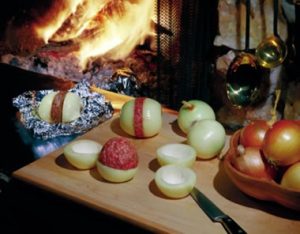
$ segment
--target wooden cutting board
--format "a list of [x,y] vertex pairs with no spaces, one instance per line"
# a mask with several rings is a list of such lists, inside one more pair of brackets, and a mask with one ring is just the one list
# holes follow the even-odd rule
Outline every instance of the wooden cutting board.
[[[124,136],[130,138],[134,143],[138,151],[140,161],[138,172],[131,181],[119,184],[109,183],[103,180],[95,169],[81,171],[74,168],[69,164],[64,157],[62,148],[14,172],[15,177],[57,194],[105,213],[108,213],[149,230],[156,232],[179,233],[226,233],[221,224],[212,222],[198,206],[190,196],[180,199],[168,199],[161,194],[154,183],[154,175],[159,166],[156,160],[156,149],[165,143],[185,142],[185,138],[177,127],[175,115],[164,113],[162,130],[157,136],[146,139],[134,139],[125,134],[119,127],[119,115],[117,114],[110,120],[100,125],[79,138],[95,140],[103,144],[110,138],[114,136]],[[237,190],[225,174],[221,162],[217,158],[205,161],[197,160],[193,168],[197,175],[197,187],[225,212],[229,215],[249,233],[283,233],[287,231],[294,233],[300,230],[300,216],[294,215],[292,219],[288,210],[280,207],[276,204],[267,204],[249,198]]]

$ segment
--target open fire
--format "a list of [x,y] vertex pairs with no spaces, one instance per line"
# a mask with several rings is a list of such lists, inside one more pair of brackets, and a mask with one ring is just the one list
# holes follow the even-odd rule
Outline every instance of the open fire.
[[155,82],[156,57],[155,28],[155,1],[141,0],[132,1],[126,0],[54,0],[45,6],[36,6],[28,11],[25,18],[23,14],[19,20],[17,15],[8,24],[5,37],[7,46],[11,52],[2,56],[2,62],[18,66],[30,70],[76,81],[87,79],[98,86],[109,90],[108,84],[116,72],[125,68],[126,74],[137,87],[145,84],[153,86]]
[[71,0],[65,2],[66,8],[62,10],[51,20],[46,25],[42,24],[36,25],[34,27],[38,36],[42,38],[46,44],[49,41],[61,42],[69,40],[74,40],[75,44],[78,44],[78,50],[75,52],[79,59],[82,66],[84,67],[90,58],[100,57],[116,60],[126,58],[135,47],[137,45],[143,44],[145,39],[151,32],[151,16],[153,16],[153,1],[142,0],[138,1],[111,1],[105,0],[101,1],[97,0]]
[[[15,28],[13,24],[8,29],[8,34],[21,33],[22,39],[17,47],[21,50],[28,50],[32,53],[36,46],[39,48],[43,45],[53,42],[57,42],[61,43],[65,42],[72,41],[74,51],[72,51],[79,59],[81,67],[85,67],[90,58],[95,58],[100,56],[103,58],[116,60],[126,58],[135,47],[144,43],[145,39],[151,34],[151,25],[153,14],[153,1],[142,0],[136,1],[123,1],[119,0],[115,1],[109,0],[73,0],[61,1],[55,0],[45,14],[30,22],[23,24],[21,28]],[[35,42],[36,44],[29,43],[29,39]],[[13,44],[19,42],[13,40]],[[28,45],[21,43],[28,43]]]
[[[138,90],[142,92],[123,92],[123,93],[136,96],[135,94],[152,97],[175,109],[179,108],[181,101],[191,99],[200,99],[211,103],[222,116],[222,107],[229,105],[224,86],[229,56],[233,55],[244,47],[244,1],[239,2],[222,0],[201,2],[194,0],[189,1],[177,0],[168,1],[130,0],[49,0],[42,1],[30,0],[31,6],[22,11],[15,11],[14,16],[6,26],[5,41],[8,52],[2,53],[1,62],[20,67],[24,69],[68,79],[77,82],[86,79],[96,86],[113,91],[120,91],[111,89],[111,82],[116,79],[122,87],[124,76],[127,83],[132,84],[133,90]],[[250,49],[254,50],[257,45],[264,37],[273,31],[272,21],[273,9],[272,0],[262,1],[252,1],[250,40]],[[273,69],[271,73],[275,75],[266,80],[269,89],[264,98],[270,97],[270,102],[264,106],[270,107],[272,92],[281,74],[281,69]],[[287,38],[287,23],[281,11],[277,29],[283,39]],[[231,111],[225,110],[225,119],[231,113],[240,120],[247,119],[244,112]],[[283,66],[295,64],[291,56]],[[258,107],[263,113],[270,112]],[[233,123],[238,122],[234,117]]]

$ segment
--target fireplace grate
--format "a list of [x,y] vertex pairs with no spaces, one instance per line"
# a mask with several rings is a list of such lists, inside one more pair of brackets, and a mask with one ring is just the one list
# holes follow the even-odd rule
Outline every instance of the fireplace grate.
[[159,26],[157,40],[158,50],[157,95],[159,100],[169,106],[177,109],[181,104],[181,100],[200,99],[210,102],[210,79],[212,67],[213,43],[214,38],[217,32],[217,7],[218,1],[176,0],[165,1],[163,0],[157,0],[156,6],[157,22]]

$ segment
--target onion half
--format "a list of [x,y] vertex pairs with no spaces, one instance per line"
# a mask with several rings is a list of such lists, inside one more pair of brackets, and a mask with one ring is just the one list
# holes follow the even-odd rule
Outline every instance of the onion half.
[[168,144],[164,145],[157,149],[157,158],[160,165],[162,166],[170,164],[174,164],[183,166],[188,167],[192,167],[196,159],[197,154],[195,149],[189,145],[177,143],[171,143],[173,144]]
[[191,191],[195,185],[196,181],[196,175],[193,170],[189,168],[176,165],[167,165],[158,169],[158,170],[155,175],[155,182],[160,191],[166,196],[170,198],[181,198],[187,196]]

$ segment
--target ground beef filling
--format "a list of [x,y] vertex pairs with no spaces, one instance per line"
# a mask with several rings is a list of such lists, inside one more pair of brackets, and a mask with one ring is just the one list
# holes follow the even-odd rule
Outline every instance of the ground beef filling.
[[99,160],[103,165],[116,169],[126,170],[136,168],[138,164],[138,157],[137,152],[134,145],[127,139],[122,137],[114,137],[107,141],[104,145],[101,151],[99,156]]
[[144,102],[146,98],[142,97],[139,97],[135,99],[134,108],[134,126],[135,136],[139,138],[144,138],[143,121],[143,110]]
[[65,98],[65,97],[67,93],[66,91],[59,91],[55,96],[52,103],[51,112],[51,118],[54,123],[60,123],[62,122],[63,106]]

